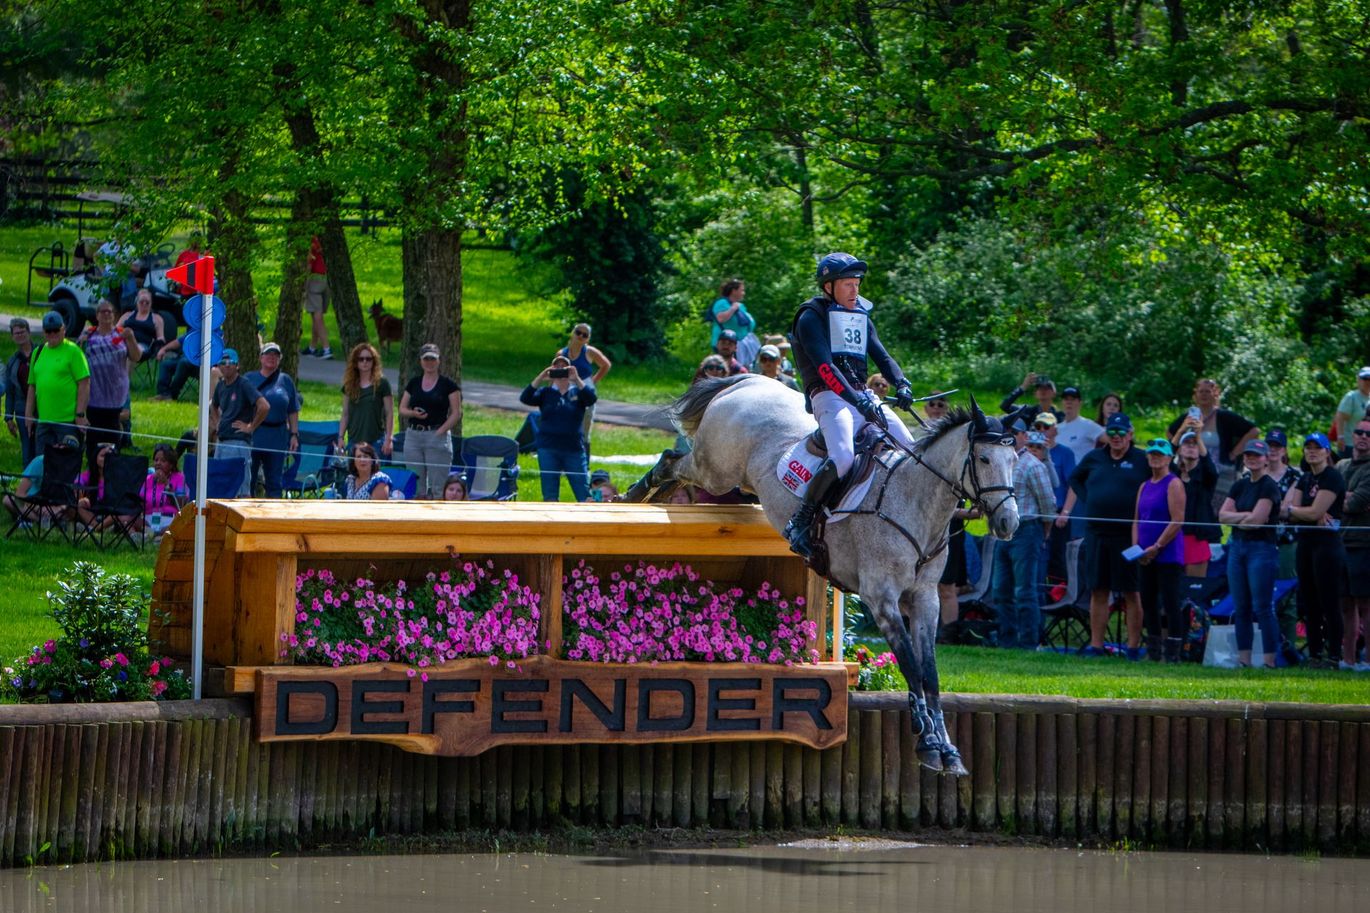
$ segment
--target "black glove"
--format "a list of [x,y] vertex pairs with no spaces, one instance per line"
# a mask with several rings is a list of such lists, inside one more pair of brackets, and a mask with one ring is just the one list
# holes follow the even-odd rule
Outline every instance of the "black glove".
[[896,390],[896,404],[898,408],[906,411],[910,410],[914,399],[911,386],[906,382],[900,384]]
[[868,421],[877,425],[883,429],[888,430],[888,421],[878,401],[872,395],[868,394],[860,398],[857,408],[861,415]]

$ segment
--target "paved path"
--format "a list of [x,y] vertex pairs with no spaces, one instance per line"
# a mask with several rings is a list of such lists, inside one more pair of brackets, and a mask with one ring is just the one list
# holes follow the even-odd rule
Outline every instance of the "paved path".
[[[674,429],[661,406],[627,402],[609,399],[600,399],[596,407],[595,418],[597,422],[670,431]],[[464,401],[484,407],[504,409],[524,413],[531,411],[517,399],[522,388],[465,379],[462,384]],[[335,388],[341,387],[344,362],[336,358],[327,360],[301,355],[298,379],[323,383]],[[41,320],[34,318],[28,318],[35,340],[41,339]],[[392,385],[398,385],[398,371],[392,367],[385,372]],[[9,327],[10,315],[0,314],[0,327]]]

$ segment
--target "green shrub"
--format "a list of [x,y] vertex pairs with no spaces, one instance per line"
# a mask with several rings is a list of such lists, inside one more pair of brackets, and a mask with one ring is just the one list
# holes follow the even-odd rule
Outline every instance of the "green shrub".
[[0,694],[9,699],[60,702],[121,701],[190,697],[191,689],[187,676],[168,658],[152,656],[141,621],[148,608],[148,597],[132,576],[110,573],[90,562],[76,562],[54,592],[47,593],[52,615],[62,632],[60,636],[34,648],[5,669]]

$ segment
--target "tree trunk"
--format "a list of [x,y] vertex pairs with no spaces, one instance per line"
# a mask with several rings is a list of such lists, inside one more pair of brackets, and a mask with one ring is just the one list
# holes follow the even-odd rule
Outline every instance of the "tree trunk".
[[343,353],[350,352],[353,347],[368,340],[368,334],[348,245],[343,229],[336,197],[331,195],[325,206],[327,210],[319,237],[327,269],[328,287],[339,329]]
[[[460,384],[462,377],[461,339],[462,287],[461,255],[462,234],[460,229],[425,228],[406,231],[402,244],[405,334],[400,371],[402,384],[418,370],[417,350],[423,343],[433,343],[439,346],[443,373]],[[458,438],[463,434],[460,418],[452,431]]]
[[[338,189],[327,178],[317,178],[299,190],[310,213],[311,233],[318,235],[327,271],[328,290],[338,324],[342,352],[346,353],[358,344],[369,340],[348,245],[341,222]],[[326,149],[319,133],[312,108],[301,86],[296,66],[288,61],[275,66],[274,71],[281,96],[285,101],[284,120],[289,132],[293,150],[301,161],[312,161],[326,156]]]
[[273,338],[282,350],[281,370],[298,380],[303,303],[308,273],[308,258],[311,235],[309,227],[313,216],[303,192],[297,192],[292,208],[290,223],[286,225],[285,246],[282,263],[282,281]]
[[[231,189],[225,193],[221,206],[212,213],[210,228],[210,248],[216,255],[215,268],[219,281],[219,295],[226,304],[226,318],[224,328],[225,346],[236,350],[240,357],[240,369],[244,372],[255,369],[259,357],[257,304],[251,270],[258,240],[250,219],[249,200],[239,190]],[[232,154],[219,172],[223,183],[232,188],[238,165],[237,156]]]

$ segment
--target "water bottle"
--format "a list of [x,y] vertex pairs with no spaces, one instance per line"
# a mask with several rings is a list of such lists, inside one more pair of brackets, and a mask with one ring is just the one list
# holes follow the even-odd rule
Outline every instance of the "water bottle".
[[335,488],[331,486],[329,486],[324,489],[323,498],[331,500],[337,498],[337,494]]

